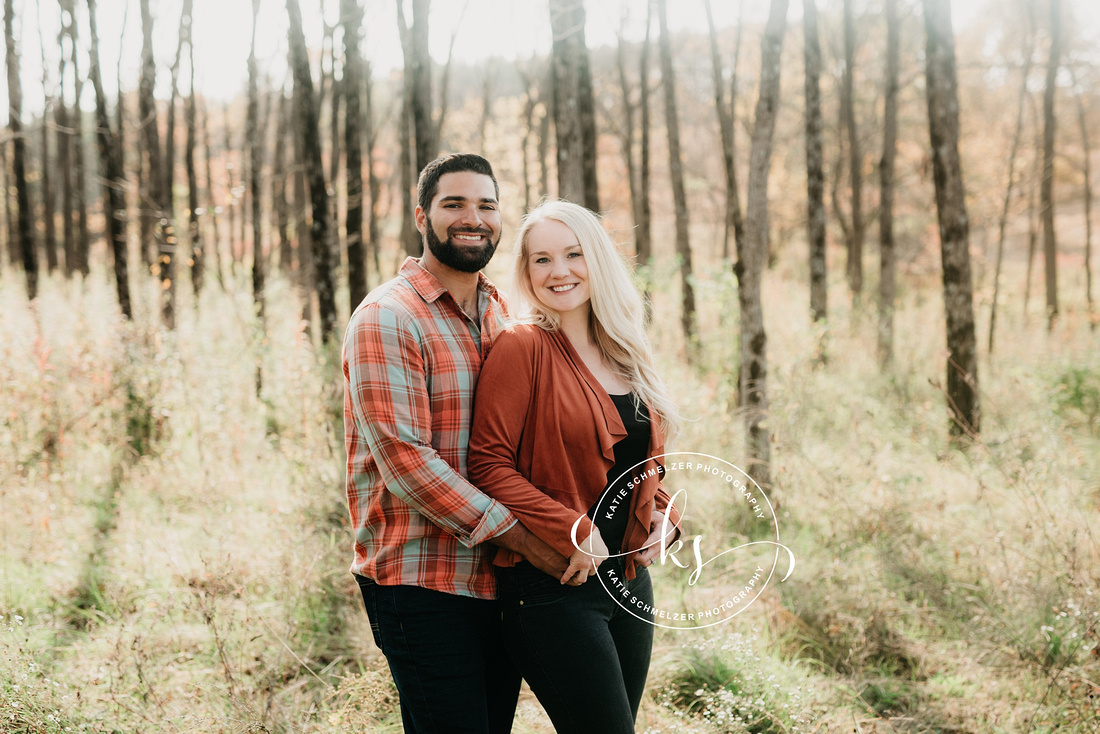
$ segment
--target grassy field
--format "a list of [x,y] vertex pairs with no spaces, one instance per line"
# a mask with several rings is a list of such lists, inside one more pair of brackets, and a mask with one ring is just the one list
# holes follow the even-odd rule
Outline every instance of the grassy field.
[[[181,290],[179,328],[171,333],[157,329],[152,292],[141,292],[135,323],[121,324],[103,273],[78,286],[48,279],[33,310],[13,272],[6,271],[0,291],[0,732],[400,732],[395,694],[349,573],[350,537],[344,500],[339,366],[335,353],[316,349],[300,319],[301,305],[283,280],[270,285],[266,334],[256,327],[245,282],[227,292],[212,284],[197,305]],[[747,613],[708,631],[661,632],[638,730],[652,732],[1097,732],[1100,723],[1100,339],[1080,313],[1067,312],[1051,334],[1038,313],[1026,320],[1014,303],[1000,313],[997,354],[981,360],[982,440],[965,449],[949,444],[943,394],[942,298],[934,278],[901,293],[896,364],[884,374],[873,357],[875,314],[849,311],[839,283],[833,285],[827,365],[816,367],[804,279],[781,268],[765,277],[775,480],[783,539],[798,556],[797,570],[784,584],[773,584]],[[695,367],[682,364],[671,295],[658,287],[654,342],[689,422],[675,449],[712,453],[740,464],[744,437],[730,406],[737,322],[735,292],[726,275],[700,277],[702,357]],[[525,692],[515,732],[552,731],[534,698]],[[730,533],[722,497],[706,508],[709,519]]]

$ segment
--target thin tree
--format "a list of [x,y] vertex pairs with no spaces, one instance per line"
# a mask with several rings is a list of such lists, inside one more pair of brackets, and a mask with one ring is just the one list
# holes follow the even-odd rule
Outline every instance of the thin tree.
[[436,155],[437,147],[435,122],[432,117],[431,94],[431,61],[429,53],[429,22],[430,0],[412,0],[412,26],[406,24],[403,0],[397,0],[399,29],[405,61],[405,92],[407,96],[411,130],[415,147],[414,172],[421,171]]
[[108,115],[106,99],[102,86],[99,59],[99,42],[96,21],[96,0],[87,0],[91,43],[89,77],[95,91],[96,105],[96,134],[99,153],[104,174],[103,203],[110,246],[112,254],[117,294],[121,312],[126,319],[132,319],[132,310],[128,283],[124,185],[121,161],[121,150],[118,144],[118,137],[112,132]]
[[[998,239],[994,275],[994,286],[990,314],[988,341],[988,352],[993,354],[997,312],[1000,292],[1000,278],[1003,260],[1007,222],[1010,210],[1016,176],[1015,167],[1019,147],[1022,136],[1025,118],[1025,102],[1028,95],[1027,86],[1033,59],[1033,34],[1029,32],[1023,44],[1024,63],[1021,73],[1020,90],[1018,98],[1015,132],[1009,154],[1006,187],[998,227]],[[1030,14],[1030,4],[1021,3],[1027,5]]]
[[146,208],[150,209],[154,217],[153,234],[157,256],[153,271],[160,284],[162,322],[170,329],[174,324],[174,302],[172,297],[174,282],[174,254],[166,240],[165,221],[171,214],[167,210],[164,189],[165,183],[168,179],[164,171],[157,110],[154,96],[155,70],[152,35],[153,31],[153,20],[148,0],[140,0],[143,38],[142,55],[142,69],[139,84],[139,106],[143,136],[145,181],[150,191]]
[[[228,219],[227,223],[228,233],[227,241],[230,257],[230,271],[235,277],[243,248],[243,241],[237,239],[237,227],[236,220],[237,208],[236,183],[234,179],[235,165],[233,161],[232,130],[230,124],[230,118],[229,103],[224,103],[223,108],[223,129],[224,137],[226,177],[226,208],[228,212]],[[242,229],[244,215],[243,210],[240,215],[242,220]]]
[[[803,27],[805,79],[805,110],[807,189],[807,237],[809,245],[810,299],[811,316],[814,322],[825,321],[827,314],[826,225],[824,197],[823,123],[820,85],[821,63],[821,53],[815,0],[803,0]],[[818,359],[825,361],[825,346],[822,342],[818,347]]]
[[1097,322],[1094,316],[1094,305],[1092,293],[1091,249],[1092,231],[1091,202],[1092,198],[1090,157],[1091,151],[1086,120],[1086,110],[1084,96],[1078,85],[1075,69],[1071,66],[1071,79],[1074,88],[1078,114],[1078,121],[1082,144],[1083,154],[1084,195],[1085,241],[1084,262],[1086,281],[1086,298],[1089,317],[1090,329],[1096,330]]
[[49,74],[41,18],[41,5],[37,5],[38,27],[44,103],[40,133],[41,141],[41,169],[42,218],[44,223],[44,246],[48,272],[54,272],[59,266],[55,227],[53,188],[51,183],[50,140],[48,120],[52,100],[49,88]]
[[883,152],[879,167],[881,188],[879,216],[880,232],[880,270],[878,324],[878,357],[881,365],[885,367],[892,363],[894,352],[894,324],[896,259],[893,226],[894,192],[894,181],[897,141],[897,101],[899,82],[899,34],[897,8],[897,0],[885,0],[885,11],[887,30],[885,95],[884,108]]
[[[639,190],[638,162],[635,151],[635,119],[638,112],[638,104],[633,100],[632,87],[627,71],[626,46],[623,30],[626,20],[625,12],[617,34],[616,64],[622,96],[621,114],[623,122],[618,129],[622,153],[626,169],[633,221],[636,227],[640,219],[642,203]],[[535,102],[530,96],[530,90],[533,85],[529,80],[528,87],[529,91],[527,121],[529,128]]]
[[31,222],[32,215],[26,173],[26,142],[22,129],[21,115],[22,111],[22,92],[19,74],[20,58],[14,35],[14,15],[13,0],[5,0],[4,6],[7,82],[9,102],[9,128],[13,143],[12,161],[16,191],[18,227],[17,232],[20,252],[24,269],[29,300],[33,301],[37,297],[38,281],[38,262]]
[[[208,108],[204,105],[201,118],[200,132],[204,154],[206,191],[209,217],[212,231],[211,246],[210,253],[204,253],[204,261],[207,255],[213,259],[215,267],[215,274],[221,287],[225,290],[225,284],[221,254],[218,209],[215,197],[212,174],[212,150],[209,133],[209,115]],[[194,268],[191,278],[195,278]],[[199,276],[200,282],[203,277]]]
[[948,356],[946,393],[953,435],[976,436],[980,428],[980,412],[975,331],[969,250],[969,233],[961,166],[958,150],[959,128],[955,52],[949,0],[922,0],[926,33],[926,90],[933,171],[941,248]]
[[848,137],[851,197],[851,238],[849,244],[847,271],[854,306],[860,303],[862,292],[862,256],[864,232],[862,209],[862,155],[855,113],[854,92],[855,31],[852,10],[852,0],[843,0],[844,49],[845,57],[841,105]]
[[[638,104],[640,112],[639,129],[638,211],[635,237],[637,262],[642,265],[648,265],[652,257],[652,212],[650,204],[651,177],[650,172],[650,135],[651,131],[650,110],[650,59],[653,6],[651,2],[647,4],[646,28],[639,59],[639,99]],[[648,317],[650,298],[647,294],[647,321]]]
[[363,114],[364,136],[366,143],[367,186],[370,199],[370,214],[368,228],[368,245],[376,276],[381,280],[380,253],[380,231],[379,222],[382,215],[381,206],[381,183],[375,169],[374,160],[374,151],[377,140],[378,126],[374,121],[372,71],[370,63],[366,61],[363,76]]
[[[266,330],[265,323],[265,263],[262,233],[262,193],[263,133],[259,109],[259,83],[255,47],[260,0],[252,0],[252,30],[250,42],[250,51],[247,62],[248,74],[248,100],[246,118],[246,137],[249,142],[249,163],[248,174],[252,228],[252,285],[255,314],[261,339]],[[255,388],[257,397],[262,393],[262,359],[257,361],[255,376]]]
[[285,0],[290,23],[288,35],[291,66],[295,81],[296,122],[300,130],[307,169],[312,221],[311,231],[314,283],[320,306],[320,322],[322,343],[327,344],[335,337],[336,308],[330,249],[330,225],[328,205],[313,87],[298,0]]
[[73,21],[71,0],[61,0],[61,30],[58,37],[60,50],[59,59],[59,90],[54,115],[57,132],[57,164],[60,177],[62,224],[62,248],[64,255],[66,277],[71,277],[77,268],[73,222],[74,209],[72,183],[72,158],[71,154],[72,132],[70,127],[69,108],[66,100],[65,85],[67,62],[68,56],[65,51],[64,40],[70,37],[69,26]]
[[275,232],[279,255],[279,267],[284,274],[290,276],[293,270],[293,253],[289,231],[289,205],[287,195],[287,187],[288,169],[286,163],[286,145],[290,113],[289,100],[283,89],[278,91],[278,106],[272,166],[272,204]]
[[[72,158],[74,177],[74,203],[76,215],[76,235],[74,245],[75,265],[84,277],[89,274],[89,260],[90,238],[87,218],[85,154],[84,145],[84,121],[80,101],[82,97],[84,78],[79,69],[77,51],[77,28],[74,14],[71,14],[72,21],[68,27],[70,39],[70,61],[74,83],[74,93],[73,115],[71,119],[73,134]],[[71,9],[73,0],[66,0]]]
[[689,360],[694,360],[696,348],[696,307],[692,279],[692,260],[689,235],[689,220],[681,154],[675,83],[667,18],[667,0],[656,0],[660,35],[659,50],[661,62],[670,165],[670,176],[674,203],[676,251],[680,261],[681,309],[681,326],[685,335]]
[[363,240],[363,180],[362,175],[360,90],[362,85],[362,62],[359,47],[363,16],[358,0],[341,0],[341,16],[344,23],[344,88],[346,105],[345,132],[346,178],[347,186],[347,212],[345,221],[350,307],[352,312],[367,295],[366,259]]
[[1043,243],[1046,289],[1046,302],[1048,321],[1048,329],[1052,329],[1059,311],[1056,262],[1057,248],[1054,224],[1053,189],[1054,169],[1054,144],[1057,119],[1054,108],[1057,72],[1060,65],[1061,45],[1061,0],[1050,0],[1050,40],[1046,80],[1043,99],[1043,168],[1040,195],[1040,207],[1043,229]]
[[761,67],[760,88],[752,134],[747,195],[744,248],[734,269],[739,283],[741,362],[739,391],[743,402],[750,473],[759,485],[771,485],[770,452],[770,432],[766,423],[768,408],[767,383],[767,339],[764,326],[761,287],[763,269],[767,259],[768,223],[767,190],[775,125],[779,104],[782,46],[786,28],[787,0],[771,0],[769,14],[761,44]]
[[[710,0],[704,1],[708,25],[715,107],[718,120],[723,157],[726,191],[725,214],[722,247],[722,259],[729,259],[729,243],[732,234],[736,242],[741,242],[743,235],[743,225],[739,200],[738,183],[735,164],[734,129],[734,107],[736,100],[732,96],[728,105],[725,100],[725,91],[722,67],[718,48],[717,35]],[[741,24],[740,19],[738,25],[737,53],[735,53],[733,76],[736,77],[736,70],[740,46]]]
[[197,115],[195,89],[194,47],[189,36],[193,21],[191,0],[186,3],[188,13],[185,23],[188,30],[188,57],[190,88],[185,110],[186,122],[185,164],[188,185],[188,241],[190,252],[192,290],[197,297],[200,293],[203,285],[204,265],[204,248],[200,220],[198,177],[195,162],[195,148],[197,141]]
[[586,15],[583,0],[549,0],[550,19],[553,36],[551,55],[551,71],[554,121],[557,148],[558,197],[581,204],[595,211],[599,210],[598,188],[596,166],[597,161],[594,98],[588,51],[585,38]]

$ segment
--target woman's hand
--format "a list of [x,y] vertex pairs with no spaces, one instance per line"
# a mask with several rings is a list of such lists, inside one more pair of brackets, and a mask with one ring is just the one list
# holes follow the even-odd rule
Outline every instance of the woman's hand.
[[591,533],[579,546],[569,558],[569,565],[560,580],[561,583],[576,586],[583,584],[589,576],[595,574],[599,565],[609,557],[609,552],[597,527],[593,524]]
[[[649,567],[661,553],[663,549],[669,546],[677,537],[678,528],[669,522],[666,529],[666,515],[659,511],[653,511],[650,534],[646,540],[643,549],[637,554],[636,559],[642,566]],[[662,535],[667,529],[667,533],[662,540]]]

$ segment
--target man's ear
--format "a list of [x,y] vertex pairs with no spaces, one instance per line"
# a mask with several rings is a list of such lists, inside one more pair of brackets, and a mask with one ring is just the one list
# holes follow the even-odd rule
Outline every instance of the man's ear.
[[415,218],[416,226],[421,235],[426,234],[427,224],[427,216],[423,209],[418,205],[415,210]]

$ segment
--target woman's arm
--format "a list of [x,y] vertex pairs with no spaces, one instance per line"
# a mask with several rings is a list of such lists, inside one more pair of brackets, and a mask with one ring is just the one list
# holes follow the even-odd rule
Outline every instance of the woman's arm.
[[530,483],[517,469],[520,443],[530,406],[538,403],[540,396],[536,394],[533,345],[527,335],[505,332],[498,337],[481,371],[476,392],[468,456],[468,473],[472,482],[484,492],[510,509],[531,532],[566,557],[571,557],[576,550],[571,539],[571,528],[578,519],[577,540],[579,544],[588,538],[593,526],[584,513],[567,507]]

